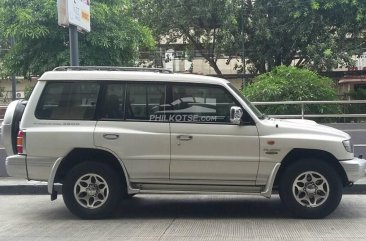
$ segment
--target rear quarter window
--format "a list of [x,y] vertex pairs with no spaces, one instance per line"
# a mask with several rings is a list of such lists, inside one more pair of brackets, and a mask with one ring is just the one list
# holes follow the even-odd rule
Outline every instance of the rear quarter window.
[[53,82],[47,84],[38,103],[35,114],[38,119],[57,120],[93,120],[95,115],[96,104],[98,97],[100,86],[100,84],[95,82]]

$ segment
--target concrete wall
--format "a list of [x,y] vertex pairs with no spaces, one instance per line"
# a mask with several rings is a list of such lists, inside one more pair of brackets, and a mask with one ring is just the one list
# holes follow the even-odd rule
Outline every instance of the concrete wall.
[[[198,58],[198,57],[193,59],[193,73],[197,74],[210,75],[215,75],[216,73],[213,68],[209,66],[208,62],[203,58]],[[237,70],[235,68],[236,65],[241,65],[241,60],[237,59],[232,59],[227,65],[227,58],[222,58],[224,59],[218,59],[217,64],[223,75],[224,74],[237,74]]]
[[[2,97],[0,97],[0,105],[8,104],[11,101],[12,97],[12,81],[8,79],[2,79],[4,80],[0,80],[0,87],[4,88],[4,89]],[[32,87],[36,84],[37,80],[36,78],[35,78],[30,81],[31,80],[27,80],[18,77],[17,80],[16,87],[16,91],[24,92],[26,89],[27,88]]]

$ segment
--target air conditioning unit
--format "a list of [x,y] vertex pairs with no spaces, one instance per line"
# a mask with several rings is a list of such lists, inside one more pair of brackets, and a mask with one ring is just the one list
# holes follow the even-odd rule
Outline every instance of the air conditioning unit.
[[16,92],[16,97],[17,99],[21,99],[25,97],[25,95],[24,91],[20,91]]
[[175,54],[175,58],[180,58],[184,57],[184,52],[182,51],[176,51]]

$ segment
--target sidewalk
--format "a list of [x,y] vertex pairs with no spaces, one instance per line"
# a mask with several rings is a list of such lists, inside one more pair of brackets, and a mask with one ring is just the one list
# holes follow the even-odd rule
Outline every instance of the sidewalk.
[[[20,179],[11,177],[0,177],[0,195],[25,195],[44,194],[48,194],[47,189],[47,182],[33,181],[28,181],[24,179]],[[345,187],[343,194],[366,194],[366,176],[355,183],[353,187]]]

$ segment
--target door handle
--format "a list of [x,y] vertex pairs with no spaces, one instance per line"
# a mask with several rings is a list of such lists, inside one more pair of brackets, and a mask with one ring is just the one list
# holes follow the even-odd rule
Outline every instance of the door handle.
[[190,135],[178,135],[177,138],[178,139],[182,141],[188,141],[193,139],[194,138]]
[[119,138],[119,135],[117,134],[103,134],[103,137],[108,140],[114,140]]

